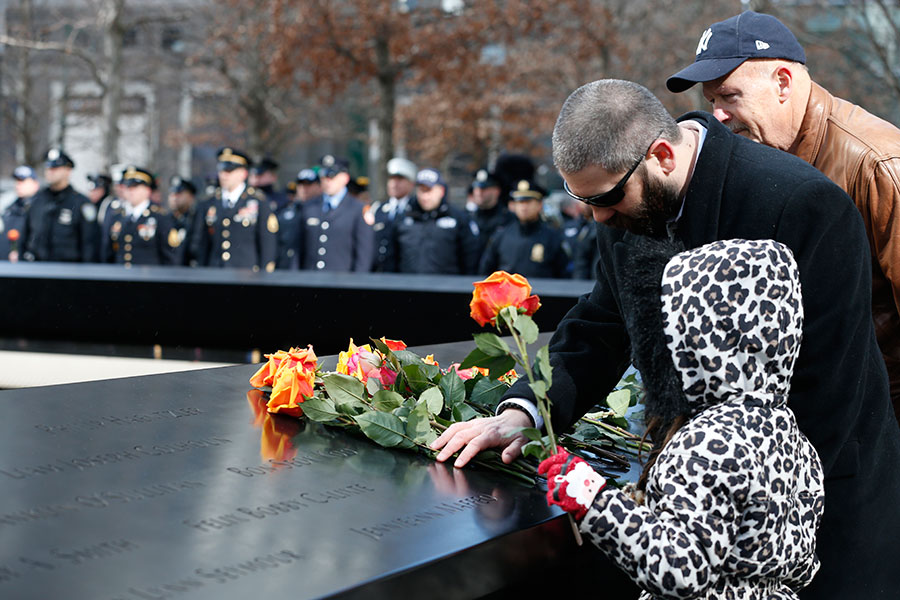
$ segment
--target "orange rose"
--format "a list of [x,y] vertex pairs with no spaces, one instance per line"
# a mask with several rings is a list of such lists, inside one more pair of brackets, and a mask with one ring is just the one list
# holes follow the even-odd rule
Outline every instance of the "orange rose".
[[310,344],[306,349],[292,348],[287,352],[279,350],[272,354],[265,355],[269,360],[250,378],[250,384],[255,387],[273,386],[278,372],[282,368],[292,367],[298,364],[304,364],[304,369],[315,371],[317,362],[317,358]]
[[13,242],[17,241],[20,237],[20,232],[16,229],[10,229],[7,234],[8,240],[12,242]]
[[470,303],[471,317],[482,326],[489,324],[496,325],[496,319],[502,309],[509,306],[514,306],[521,314],[532,315],[540,306],[539,296],[531,295],[531,287],[526,278],[517,274],[510,274],[504,271],[496,271],[485,280],[474,283],[475,289]]
[[273,387],[267,407],[268,412],[284,414],[297,417],[302,415],[300,404],[306,399],[314,396],[315,370],[307,370],[302,362],[290,367],[283,367],[288,361],[283,361],[274,382]]

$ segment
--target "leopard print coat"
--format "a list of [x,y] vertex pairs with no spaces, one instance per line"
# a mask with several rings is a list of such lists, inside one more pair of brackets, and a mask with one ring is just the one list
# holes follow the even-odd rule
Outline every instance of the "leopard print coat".
[[[603,489],[580,524],[581,531],[625,571],[644,591],[640,598],[794,599],[798,590],[809,583],[819,567],[815,552],[815,536],[824,508],[822,465],[815,450],[799,430],[792,411],[786,405],[792,371],[800,346],[803,314],[797,266],[788,247],[770,240],[722,240],[677,255],[665,265],[660,296],[664,344],[691,417],[663,447],[649,472],[643,505],[626,491]],[[655,392],[648,385],[648,411]]]

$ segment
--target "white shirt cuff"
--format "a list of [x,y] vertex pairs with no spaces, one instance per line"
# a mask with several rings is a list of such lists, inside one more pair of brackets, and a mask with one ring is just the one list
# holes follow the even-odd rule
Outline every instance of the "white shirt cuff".
[[542,429],[544,422],[535,404],[529,400],[524,398],[508,398],[500,403],[497,407],[496,414],[498,415],[506,409],[512,406],[519,407],[530,415],[537,429]]

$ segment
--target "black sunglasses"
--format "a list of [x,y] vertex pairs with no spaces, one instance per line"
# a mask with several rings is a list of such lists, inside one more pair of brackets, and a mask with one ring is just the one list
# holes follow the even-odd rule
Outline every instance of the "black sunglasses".
[[590,205],[602,208],[613,206],[621,202],[625,194],[624,187],[630,177],[646,157],[647,153],[664,130],[661,130],[657,136],[652,140],[646,151],[642,154],[628,171],[613,188],[603,193],[597,195],[586,197],[580,196],[572,192],[567,183],[564,179],[563,186],[565,191],[570,197]]

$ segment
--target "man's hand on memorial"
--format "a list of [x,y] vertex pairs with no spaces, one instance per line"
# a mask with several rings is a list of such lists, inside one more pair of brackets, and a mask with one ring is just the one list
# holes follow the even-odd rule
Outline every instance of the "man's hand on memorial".
[[462,450],[454,463],[454,467],[463,467],[478,453],[488,448],[503,447],[502,458],[504,463],[510,463],[521,454],[521,449],[529,440],[517,430],[533,426],[527,413],[517,410],[506,410],[499,415],[492,417],[474,419],[470,421],[453,424],[431,444],[431,448],[440,451],[436,457],[436,461],[443,462],[458,451]]

